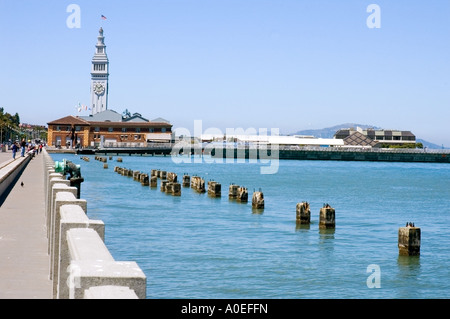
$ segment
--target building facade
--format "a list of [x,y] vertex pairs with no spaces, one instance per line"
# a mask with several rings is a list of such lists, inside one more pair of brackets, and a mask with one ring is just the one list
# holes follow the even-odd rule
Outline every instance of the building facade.
[[172,142],[174,139],[170,122],[161,118],[151,121],[145,118],[139,113],[130,114],[127,109],[124,116],[112,110],[108,109],[109,77],[109,62],[106,52],[106,47],[104,42],[103,29],[100,28],[96,46],[96,51],[91,63],[92,64],[91,75],[91,105],[92,111],[89,116],[74,116],[70,115],[47,123],[48,127],[48,145],[56,147],[76,147],[85,148],[108,147],[146,147],[151,143],[165,143]]
[[[349,141],[356,139],[352,137],[366,137],[375,143],[370,143],[372,147],[383,147],[408,145],[415,146],[416,142],[416,137],[412,132],[408,131],[393,130],[375,129],[364,129],[357,127],[356,129],[354,128],[341,129],[336,132],[334,136],[337,139],[343,139]],[[367,143],[367,140],[363,143]]]
[[56,147],[76,147],[85,148],[108,147],[146,147],[151,143],[169,143],[173,141],[172,126],[169,122],[159,122],[149,121],[145,122],[137,121],[88,121],[79,117],[71,116],[67,116],[48,123],[48,145]]

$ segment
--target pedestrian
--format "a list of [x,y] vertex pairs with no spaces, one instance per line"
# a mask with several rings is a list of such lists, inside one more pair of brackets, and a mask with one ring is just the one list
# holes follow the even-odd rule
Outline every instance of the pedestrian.
[[24,138],[23,138],[20,145],[21,149],[21,156],[24,157],[25,153],[26,142]]
[[15,160],[16,154],[17,152],[19,147],[18,147],[17,143],[14,143],[12,147],[13,160],[14,158]]

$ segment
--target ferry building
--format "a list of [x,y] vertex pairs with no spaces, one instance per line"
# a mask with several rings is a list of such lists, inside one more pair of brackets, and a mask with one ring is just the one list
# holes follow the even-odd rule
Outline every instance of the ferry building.
[[144,147],[151,143],[171,142],[173,139],[172,126],[167,120],[160,118],[151,121],[145,118],[139,113],[132,114],[128,113],[123,115],[118,113],[113,110],[108,109],[109,77],[109,61],[106,52],[106,46],[104,42],[103,28],[100,28],[97,40],[95,55],[92,60],[91,77],[91,115],[87,116],[74,116],[70,115],[47,123],[48,127],[48,144],[52,146],[69,146],[73,147],[78,146],[85,148],[102,146],[107,147]]

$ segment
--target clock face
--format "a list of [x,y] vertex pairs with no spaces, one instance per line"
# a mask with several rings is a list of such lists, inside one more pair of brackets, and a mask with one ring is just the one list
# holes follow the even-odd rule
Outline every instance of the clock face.
[[94,85],[94,92],[98,95],[100,95],[104,93],[105,89],[105,88],[101,83],[97,83],[95,84]]

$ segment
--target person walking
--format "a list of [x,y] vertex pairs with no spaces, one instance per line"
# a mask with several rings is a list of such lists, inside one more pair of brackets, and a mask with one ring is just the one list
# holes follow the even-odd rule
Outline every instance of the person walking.
[[25,153],[26,142],[24,138],[23,138],[20,145],[21,147],[21,156],[24,157]]
[[12,147],[13,160],[14,158],[15,160],[16,154],[17,152],[19,147],[18,147],[17,143],[14,143]]

